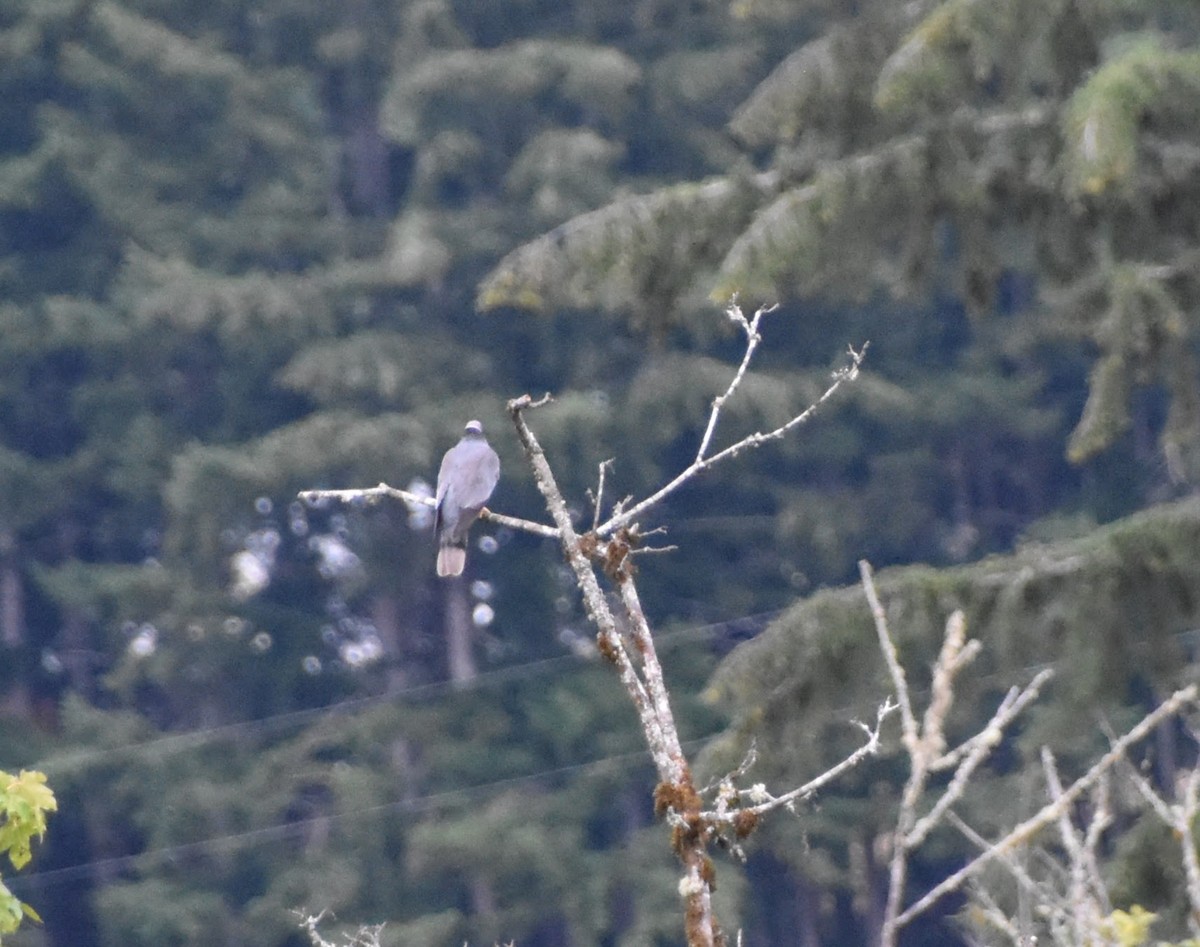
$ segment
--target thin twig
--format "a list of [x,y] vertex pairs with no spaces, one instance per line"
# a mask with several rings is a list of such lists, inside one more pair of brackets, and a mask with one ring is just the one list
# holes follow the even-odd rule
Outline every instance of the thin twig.
[[1181,801],[1173,805],[1167,802],[1127,758],[1126,771],[1135,787],[1163,822],[1173,830],[1173,834],[1179,840],[1186,881],[1186,891],[1189,907],[1188,919],[1189,931],[1194,938],[1200,937],[1200,860],[1193,834],[1193,828],[1200,810],[1200,763],[1196,764],[1182,781]]
[[[302,491],[298,494],[298,499],[311,505],[327,501],[342,503],[372,505],[384,499],[399,500],[410,506],[424,506],[432,508],[436,506],[436,498],[395,488],[382,482],[375,487],[347,489],[317,489]],[[498,513],[484,507],[478,517],[484,521],[552,539],[559,538],[559,531],[555,527]]]
[[973,774],[1001,742],[1004,730],[1028,704],[1037,699],[1041,688],[1053,675],[1053,671],[1045,668],[1022,690],[1012,689],[983,730],[963,746],[970,746],[969,752],[962,756],[960,764],[946,789],[927,815],[914,825],[904,841],[907,848],[915,849],[942,820],[948,810],[963,796]]
[[757,448],[768,442],[780,439],[796,427],[808,421],[837,391],[842,385],[857,378],[868,346],[865,342],[860,350],[849,349],[850,363],[833,374],[834,380],[824,393],[803,411],[781,426],[771,431],[754,433],[710,456],[694,460],[689,466],[656,492],[631,507],[616,513],[596,529],[597,533],[605,536],[628,524],[693,478],[725,460],[729,459],[746,450]]
[[[834,766],[807,783],[780,796],[771,796],[761,784],[738,792],[744,797],[756,803],[743,809],[760,815],[781,807],[790,807],[797,800],[809,798],[846,772],[859,764],[867,757],[877,754],[881,746],[880,734],[883,723],[897,708],[890,700],[878,707],[876,723],[873,728],[861,722],[856,723],[867,736],[867,741]],[[716,813],[704,813],[709,817],[715,817]]]
[[894,686],[901,715],[903,741],[910,752],[916,747],[919,737],[916,719],[912,706],[905,671],[899,660],[897,651],[888,627],[886,615],[877,593],[873,580],[873,571],[867,560],[860,560],[859,567],[862,583],[874,620],[881,649]]
[[[1011,851],[999,854],[998,859],[1011,874],[1021,888],[1034,895],[1041,903],[1047,894],[1020,864]],[[986,851],[992,847],[991,843],[977,832],[951,809],[946,815],[946,821],[954,827],[981,850]]]
[[925,911],[947,894],[956,890],[990,863],[1005,853],[1027,842],[1058,818],[1059,812],[1071,805],[1121,759],[1129,748],[1146,737],[1164,720],[1176,714],[1185,706],[1195,702],[1200,691],[1193,685],[1176,692],[1156,709],[1148,714],[1115,743],[1087,772],[1063,792],[1061,796],[1015,827],[975,859],[935,886],[896,918],[897,927],[902,927]]
[[592,527],[593,531],[598,527],[601,514],[606,475],[607,470],[611,468],[614,463],[614,458],[609,458],[599,463],[598,480],[597,487],[593,497],[594,508],[593,523]]
[[716,429],[720,413],[725,403],[735,392],[745,375],[762,338],[758,329],[763,316],[778,309],[778,303],[770,307],[760,307],[749,322],[734,298],[727,309],[727,314],[731,320],[741,327],[747,338],[747,345],[738,369],[725,392],[714,398],[707,424],[696,454],[695,462],[703,461]]
[[[1074,939],[1080,943],[1093,943],[1099,941],[1099,926],[1101,918],[1110,912],[1101,909],[1098,899],[1098,888],[1103,889],[1097,882],[1098,868],[1089,857],[1085,840],[1073,824],[1069,805],[1062,805],[1057,810],[1055,820],[1058,824],[1060,837],[1068,858],[1070,883],[1068,901],[1070,905]],[[1054,756],[1048,747],[1043,747],[1040,753],[1052,804],[1057,803],[1063,792]],[[1102,786],[1107,776],[1105,772],[1097,782],[1097,786]]]

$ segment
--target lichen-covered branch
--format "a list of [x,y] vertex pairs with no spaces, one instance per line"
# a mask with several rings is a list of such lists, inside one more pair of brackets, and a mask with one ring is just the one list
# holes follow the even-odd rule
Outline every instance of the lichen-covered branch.
[[748,340],[747,351],[739,368],[726,392],[714,400],[697,455],[690,465],[652,494],[631,507],[616,512],[594,531],[601,536],[608,536],[632,524],[643,514],[695,477],[717,465],[742,453],[783,437],[812,418],[815,414],[843,385],[856,379],[867,350],[867,343],[859,350],[848,348],[849,363],[834,373],[832,382],[821,396],[785,423],[772,430],[755,432],[714,454],[706,454],[719,420],[720,412],[725,402],[733,393],[744,374],[758,342],[757,328],[763,315],[772,310],[762,308],[748,321],[735,302],[729,308],[730,318],[745,323]]
[[[437,504],[433,497],[399,489],[382,482],[375,487],[342,489],[315,489],[298,492],[298,499],[311,505],[332,501],[342,503],[372,505],[384,499],[400,501],[411,507],[424,506],[432,508]],[[484,508],[478,516],[482,520],[548,538],[558,539],[558,529],[547,525],[502,514]]]
[[956,891],[990,864],[1027,843],[1054,822],[1084,794],[1089,791],[1139,742],[1144,739],[1160,724],[1196,702],[1200,689],[1193,685],[1176,692],[1112,744],[1110,750],[1097,760],[1087,772],[1031,817],[1020,823],[970,862],[935,886],[896,918],[896,928],[903,927],[948,894]]
[[[961,611],[954,612],[947,621],[939,656],[933,668],[930,702],[919,724],[913,706],[905,671],[900,661],[884,607],[879,599],[870,565],[864,561],[859,563],[862,585],[872,613],[879,642],[894,687],[902,718],[902,743],[909,757],[910,770],[899,803],[896,826],[892,836],[888,891],[880,937],[881,947],[895,947],[905,914],[903,905],[908,883],[908,858],[951,813],[951,808],[964,795],[974,773],[1000,743],[1005,729],[1037,696],[1052,674],[1048,669],[1041,672],[1024,689],[1012,688],[984,728],[953,751],[946,752],[945,724],[953,704],[955,677],[973,660],[980,647],[978,640],[967,640],[965,617]],[[927,790],[930,774],[956,766],[952,780],[926,815],[918,817],[918,808]]]
[[[747,450],[780,438],[808,420],[843,384],[856,378],[865,352],[851,349],[849,365],[835,373],[833,383],[815,402],[772,431],[756,432],[715,453],[709,454],[724,405],[737,393],[761,341],[760,322],[771,309],[761,308],[748,320],[734,302],[728,314],[746,335],[745,353],[726,388],[714,401],[693,462],[664,486],[632,507],[626,499],[615,504],[607,521],[601,522],[608,460],[600,465],[590,531],[578,532],[544,450],[526,419],[526,413],[549,402],[549,395],[536,401],[527,394],[509,401],[507,407],[516,435],[553,525],[546,525],[483,511],[479,518],[557,540],[581,593],[588,617],[597,626],[597,651],[613,665],[637,713],[659,780],[654,796],[655,810],[671,827],[672,847],[684,867],[679,889],[683,903],[688,947],[725,947],[727,942],[711,904],[716,872],[707,851],[712,843],[743,839],[753,829],[760,814],[812,794],[879,749],[882,721],[895,708],[889,701],[881,708],[874,728],[863,726],[868,740],[841,763],[797,789],[776,798],[759,789],[739,790],[727,779],[717,789],[715,809],[706,809],[681,745],[662,668],[635,581],[634,555],[650,551],[643,541],[656,530],[641,531],[636,519],[691,479]],[[400,500],[413,508],[433,505],[433,498],[381,485],[357,490],[310,490],[299,494],[303,501],[371,504],[384,499]],[[617,591],[614,597],[607,595],[600,575]]]
[[1162,821],[1169,827],[1180,845],[1181,857],[1185,872],[1189,930],[1193,938],[1200,938],[1200,857],[1197,852],[1194,831],[1197,817],[1200,813],[1200,762],[1181,778],[1176,789],[1179,800],[1173,804],[1168,802],[1127,759],[1125,771],[1139,792]]
[[640,680],[618,630],[617,623],[579,536],[573,527],[567,505],[539,442],[525,421],[523,411],[548,403],[548,397],[536,401],[526,395],[508,402],[507,408],[535,479],[535,483],[544,498],[566,558],[575,576],[589,617],[597,627],[599,647],[603,655],[617,667],[620,678],[631,698],[642,722],[656,765],[670,756],[662,739],[651,700]]
[[[685,869],[679,891],[684,902],[685,926],[689,947],[723,947],[726,942],[712,907],[712,893],[715,881],[707,849],[713,831],[699,815],[700,802],[682,748],[654,643],[633,579],[628,543],[619,535],[601,544],[594,533],[582,536],[575,531],[566,502],[542,448],[523,415],[525,411],[546,402],[535,402],[527,395],[509,401],[508,410],[538,488],[554,521],[565,557],[574,574],[589,616],[598,628],[598,649],[616,668],[637,712],[660,779],[655,805],[673,820],[673,846]],[[617,587],[632,642],[641,661],[636,665],[617,629],[617,623],[597,575],[597,562],[602,563]]]

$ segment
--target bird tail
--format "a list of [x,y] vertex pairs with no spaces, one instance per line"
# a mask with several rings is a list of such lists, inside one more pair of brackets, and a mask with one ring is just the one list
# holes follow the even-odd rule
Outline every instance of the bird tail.
[[463,573],[466,560],[466,549],[459,546],[444,545],[439,547],[437,559],[437,574],[442,577],[457,576]]

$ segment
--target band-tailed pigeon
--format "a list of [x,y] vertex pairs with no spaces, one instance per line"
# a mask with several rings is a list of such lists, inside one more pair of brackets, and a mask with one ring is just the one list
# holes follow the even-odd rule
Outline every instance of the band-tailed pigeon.
[[498,482],[500,466],[498,456],[486,441],[481,423],[475,419],[467,423],[462,439],[444,455],[439,471],[436,495],[435,527],[439,542],[436,573],[440,576],[457,576],[463,572],[466,560],[466,544],[469,530]]

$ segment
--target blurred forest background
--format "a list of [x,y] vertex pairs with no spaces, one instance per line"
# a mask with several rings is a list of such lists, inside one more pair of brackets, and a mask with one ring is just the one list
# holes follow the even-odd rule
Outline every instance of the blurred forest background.
[[[910,667],[929,664],[949,610],[961,606],[985,648],[975,690],[961,695],[964,728],[986,718],[998,694],[1048,664],[1060,673],[1045,701],[978,787],[976,824],[1000,828],[1040,805],[1036,747],[1049,742],[1075,768],[1105,747],[1099,721],[1129,722],[1193,673],[1200,616],[1200,392],[1200,8],[1187,0],[506,0],[0,0],[0,769],[42,768],[61,802],[37,861],[13,887],[47,922],[11,938],[16,947],[298,947],[297,910],[330,909],[346,925],[386,921],[385,945],[679,945],[676,867],[651,807],[652,773],[624,694],[594,651],[575,591],[553,543],[482,527],[463,583],[439,583],[425,510],[298,505],[301,488],[428,484],[468,417],[482,418],[505,467],[494,508],[540,519],[540,501],[504,420],[505,398],[551,390],[558,400],[530,419],[582,516],[599,461],[616,457],[608,495],[644,494],[686,464],[741,351],[722,306],[776,301],[757,369],[725,412],[725,439],[786,419],[822,390],[849,344],[872,343],[864,376],[795,438],[747,456],[688,487],[658,513],[678,551],[644,559],[640,579],[689,744],[717,772],[759,739],[762,778],[781,791],[836,760],[888,689],[855,576],[860,557],[885,568],[879,579]],[[878,858],[904,771],[885,754],[795,816],[774,816],[752,839],[748,866],[719,865],[719,911],[749,946],[869,943],[886,883]],[[1130,808],[1111,852],[1114,891],[1182,928],[1174,843]],[[924,852],[912,884],[926,887],[962,860],[965,843],[947,836]],[[1163,731],[1147,761],[1165,785],[1193,753],[1179,733]],[[911,944],[962,944],[957,922],[939,916],[911,933]]]

